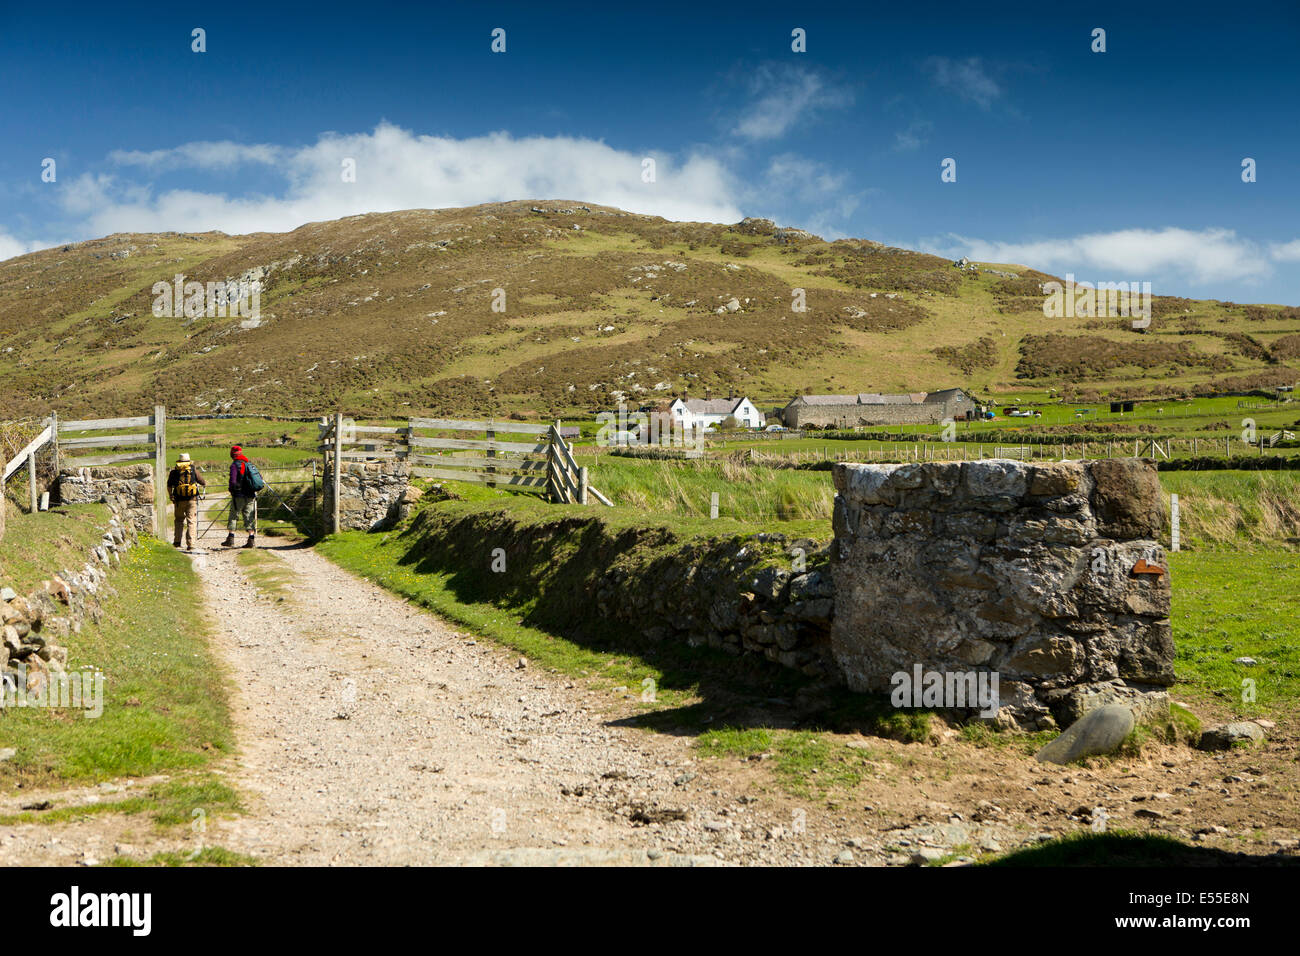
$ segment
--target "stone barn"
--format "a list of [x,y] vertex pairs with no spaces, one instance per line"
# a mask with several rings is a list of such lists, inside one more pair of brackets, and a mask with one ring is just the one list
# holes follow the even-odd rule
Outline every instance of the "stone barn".
[[878,425],[936,424],[949,419],[958,421],[976,417],[979,400],[961,388],[951,388],[938,391],[894,394],[878,393],[861,393],[846,395],[799,395],[782,409],[781,418],[788,428],[849,428]]

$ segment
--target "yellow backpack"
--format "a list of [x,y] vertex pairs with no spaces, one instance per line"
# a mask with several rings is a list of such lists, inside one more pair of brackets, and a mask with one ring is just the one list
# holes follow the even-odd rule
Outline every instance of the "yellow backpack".
[[189,500],[199,497],[202,488],[195,481],[192,463],[181,463],[177,465],[178,478],[175,490],[175,498],[179,500]]

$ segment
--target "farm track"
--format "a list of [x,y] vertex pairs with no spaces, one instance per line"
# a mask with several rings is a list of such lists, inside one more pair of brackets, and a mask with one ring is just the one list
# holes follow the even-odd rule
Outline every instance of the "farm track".
[[[271,545],[295,577],[290,600],[277,603],[261,595],[235,568],[235,551],[215,550],[195,560],[218,631],[217,646],[234,679],[233,715],[241,752],[233,783],[251,799],[250,813],[209,830],[210,842],[278,864],[383,865],[495,862],[646,862],[655,842],[637,837],[624,819],[562,795],[562,787],[607,776],[638,788],[671,787],[670,757],[631,731],[610,728],[561,682],[518,665],[518,657],[456,631],[453,627],[339,568],[306,547]],[[663,854],[663,862],[693,862],[691,855]]]
[[[1141,758],[1092,767],[1047,768],[1012,747],[977,748],[947,733],[941,746],[826,734],[833,745],[856,748],[869,758],[861,784],[814,797],[794,795],[774,778],[771,761],[702,757],[692,734],[656,733],[623,725],[636,704],[537,668],[337,567],[311,549],[273,539],[267,548],[294,576],[290,594],[283,602],[257,589],[213,530],[194,559],[215,633],[215,651],[229,672],[237,754],[216,769],[241,794],[247,812],[237,816],[209,815],[205,832],[157,831],[144,816],[104,814],[61,824],[0,827],[0,865],[89,864],[120,854],[140,859],[160,850],[194,851],[200,843],[252,856],[269,865],[829,865],[899,865],[920,849],[937,858],[995,853],[1088,828],[1078,810],[1106,806],[1112,826],[1167,834],[1192,843],[1198,826],[1222,825],[1200,845],[1235,854],[1205,862],[1240,862],[1239,853],[1294,862],[1300,817],[1296,801],[1295,728],[1277,728],[1266,751],[1209,755],[1178,747],[1148,746]],[[143,791],[150,781],[141,780],[0,799],[0,814],[45,796],[61,806],[118,799]]]

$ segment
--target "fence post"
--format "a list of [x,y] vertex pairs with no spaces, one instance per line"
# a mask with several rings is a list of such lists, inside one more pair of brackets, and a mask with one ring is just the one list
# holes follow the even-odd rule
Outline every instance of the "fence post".
[[166,507],[167,503],[166,482],[166,420],[165,405],[156,405],[154,409],[155,466],[154,471],[155,497],[155,534],[162,536],[166,525]]
[[[495,467],[492,460],[496,457],[496,451],[490,448],[485,451],[486,466],[485,464],[485,471],[489,476],[495,475]],[[492,427],[493,423],[490,419],[487,423],[489,427],[485,431],[485,435],[486,439],[489,443],[495,440],[496,432]],[[486,487],[495,489],[496,485],[490,476],[485,484]]]
[[[30,513],[35,514],[38,510],[39,498],[37,490],[36,451],[31,451],[27,457],[27,463],[29,490]],[[0,508],[4,505],[0,500]]]
[[710,519],[717,519],[719,515],[719,493],[715,491],[711,493],[710,506]]
[[1180,549],[1180,511],[1179,498],[1178,494],[1171,494],[1171,550],[1177,553]]
[[341,458],[343,415],[341,411],[336,411],[334,418],[333,449],[332,476],[333,478],[331,502],[331,525],[332,533],[337,533],[341,530],[340,519],[341,465]]
[[555,445],[555,434],[553,428],[548,428],[547,435],[547,466],[546,470],[547,490],[547,496],[552,503],[560,503],[556,478],[557,467],[557,455]]
[[579,468],[579,478],[578,503],[584,505],[588,505],[588,493],[589,483],[588,468],[585,466]]
[[57,413],[52,413],[50,419],[51,425],[53,460],[53,468],[54,482],[57,483],[60,465],[60,453],[58,436],[59,430],[58,418]]

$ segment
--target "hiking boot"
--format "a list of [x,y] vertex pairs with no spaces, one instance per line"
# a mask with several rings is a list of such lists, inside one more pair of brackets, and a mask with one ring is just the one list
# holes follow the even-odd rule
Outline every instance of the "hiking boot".
[[233,532],[230,532],[227,537],[222,543],[222,547],[233,547],[235,544],[235,536]]
[[246,542],[243,546],[243,548],[255,548],[255,536],[252,534],[250,534]]
[[174,542],[174,547],[178,549],[182,549],[182,544],[179,540]]

